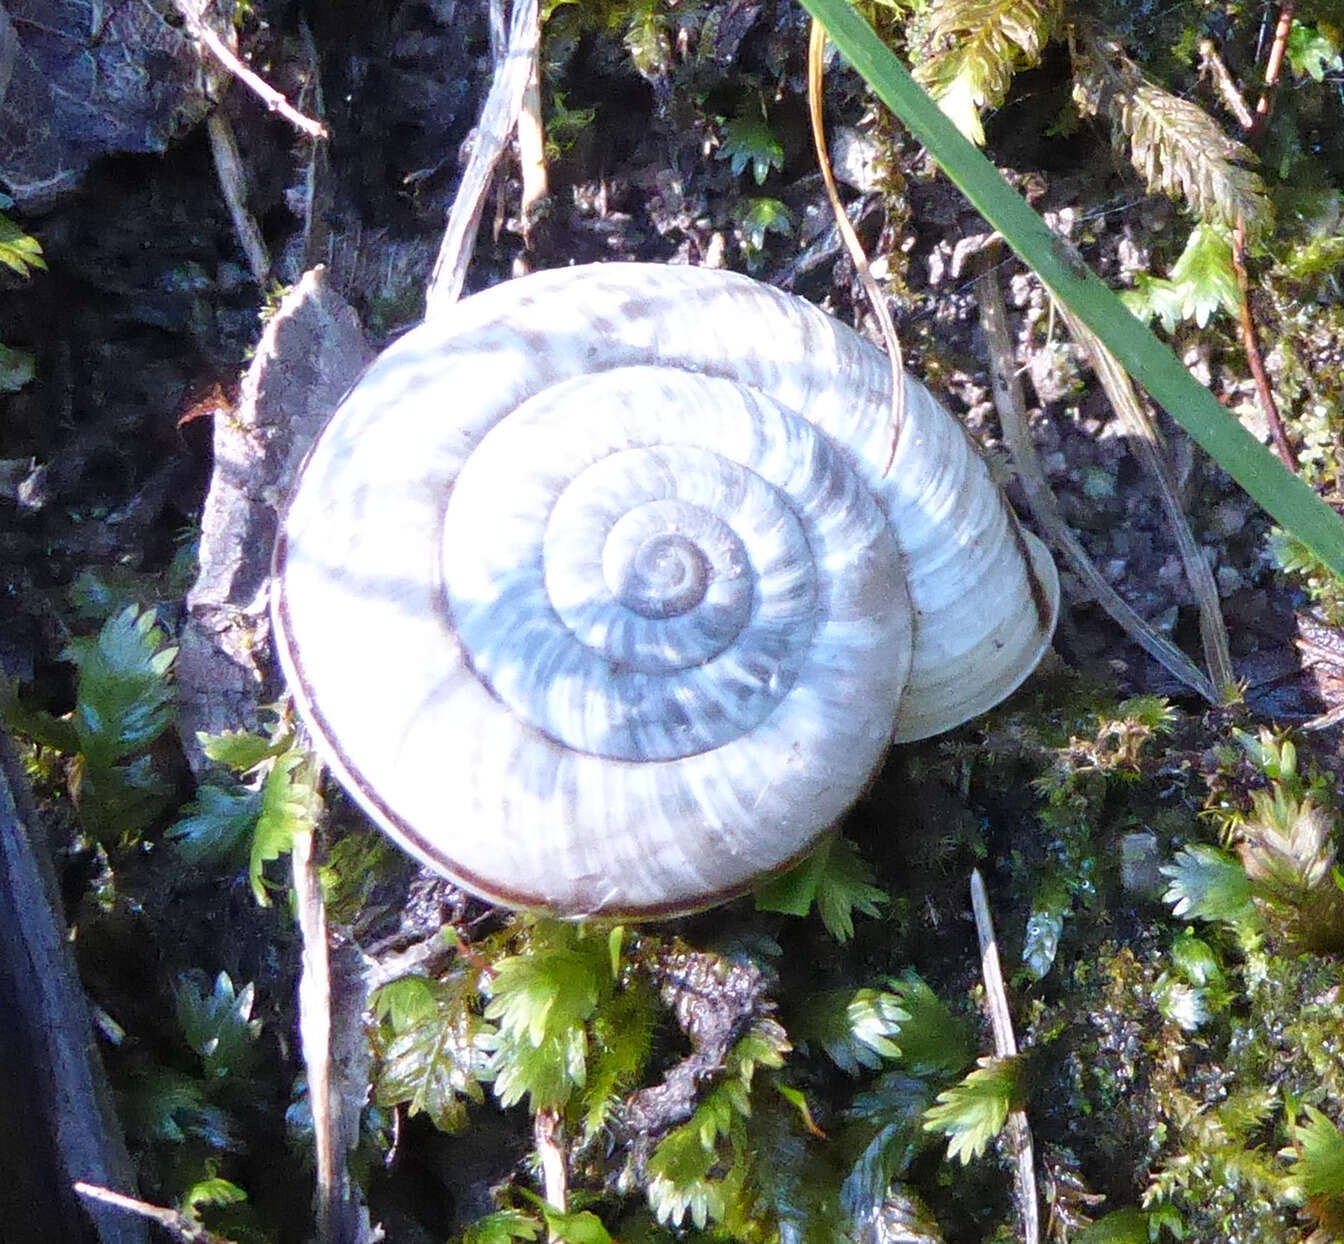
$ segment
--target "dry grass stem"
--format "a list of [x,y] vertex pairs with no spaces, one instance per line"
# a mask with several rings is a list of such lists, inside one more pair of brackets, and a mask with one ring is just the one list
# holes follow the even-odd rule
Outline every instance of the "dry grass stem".
[[1234,693],[1235,679],[1217,585],[1211,569],[1193,536],[1177,495],[1177,487],[1161,449],[1161,437],[1123,367],[1101,341],[1066,305],[1059,303],[1059,312],[1076,340],[1088,353],[1094,370],[1131,443],[1131,447],[1156,484],[1190,586],[1198,606],[1203,653],[1218,703]]
[[826,31],[819,21],[813,20],[809,42],[808,83],[809,112],[816,155],[838,231],[851,257],[880,326],[891,364],[893,383],[891,446],[884,470],[889,470],[895,456],[896,444],[904,418],[904,371],[900,344],[885,297],[872,274],[866,254],[840,199],[830,160],[824,129],[824,109],[823,86]]
[[997,280],[992,269],[978,275],[976,284],[981,323],[989,348],[989,361],[993,392],[1002,432],[1033,517],[1043,536],[1068,564],[1109,616],[1145,651],[1172,674],[1210,702],[1219,702],[1213,684],[1180,649],[1154,630],[1104,579],[1062,516],[1046,477],[1027,422],[1026,404],[1015,363],[1014,349]]

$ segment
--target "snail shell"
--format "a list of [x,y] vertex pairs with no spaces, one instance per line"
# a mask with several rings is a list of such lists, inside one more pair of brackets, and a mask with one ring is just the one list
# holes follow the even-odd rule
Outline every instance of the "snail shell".
[[306,461],[276,548],[273,610],[280,657],[298,705],[338,777],[391,837],[435,869],[493,901],[568,915],[647,916],[694,910],[731,896],[805,855],[862,790],[889,744],[946,730],[1000,701],[1031,671],[1050,640],[1059,594],[1054,566],[1041,544],[1021,530],[962,429],[919,384],[907,380],[905,416],[889,471],[891,370],[884,354],[811,305],[739,275],[691,268],[609,263],[542,273],[482,292],[409,332],[375,361],[341,405]]

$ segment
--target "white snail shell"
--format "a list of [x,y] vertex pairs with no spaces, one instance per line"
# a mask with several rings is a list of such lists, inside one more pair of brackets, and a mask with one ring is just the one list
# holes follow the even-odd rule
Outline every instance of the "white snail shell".
[[542,273],[484,291],[411,331],[378,358],[340,406],[307,460],[277,543],[274,617],[281,660],[298,705],[338,777],[389,834],[432,867],[491,900],[568,915],[648,916],[705,908],[802,857],[860,794],[891,740],[917,739],[958,724],[1001,700],[1031,671],[1050,640],[1059,596],[1055,568],[1041,544],[1020,528],[961,428],[918,383],[907,381],[905,417],[889,472],[891,368],[880,351],[811,305],[739,275],[691,268],[609,263]]

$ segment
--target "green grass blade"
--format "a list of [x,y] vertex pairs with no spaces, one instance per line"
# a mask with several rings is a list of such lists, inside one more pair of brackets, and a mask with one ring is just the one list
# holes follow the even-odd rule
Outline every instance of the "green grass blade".
[[805,8],[825,26],[832,41],[979,211],[1061,302],[1069,306],[1101,339],[1128,371],[1279,524],[1296,536],[1338,574],[1344,575],[1344,523],[1318,496],[1253,437],[1210,391],[1193,378],[1174,353],[1125,307],[1105,283],[1090,271],[1072,246],[1054,234],[975,146],[963,137],[847,0],[800,0]]

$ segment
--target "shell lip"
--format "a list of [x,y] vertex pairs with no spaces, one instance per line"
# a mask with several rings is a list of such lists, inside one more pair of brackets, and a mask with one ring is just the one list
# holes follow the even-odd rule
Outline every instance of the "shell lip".
[[511,909],[536,912],[568,920],[598,919],[603,920],[650,921],[690,915],[722,904],[750,892],[765,879],[788,870],[813,852],[833,826],[821,826],[800,850],[763,873],[722,889],[654,904],[561,904],[529,889],[517,889],[463,868],[445,857],[440,849],[401,817],[382,798],[337,741],[311,691],[300,654],[292,640],[284,583],[284,569],[287,551],[286,530],[282,520],[273,548],[271,608],[277,655],[288,684],[319,752],[339,781],[383,832],[426,867],[484,900]]
[[1029,650],[1030,656],[1013,666],[1011,676],[992,683],[992,691],[973,702],[971,711],[965,711],[965,705],[956,713],[911,722],[898,720],[891,739],[898,745],[918,742],[955,728],[988,712],[1009,698],[1029,679],[1052,644],[1061,602],[1061,592],[1058,569],[1046,545],[1035,535],[1023,527],[1013,512],[1009,509],[1015,541],[1024,561],[1031,608],[1035,615],[1036,646]]

